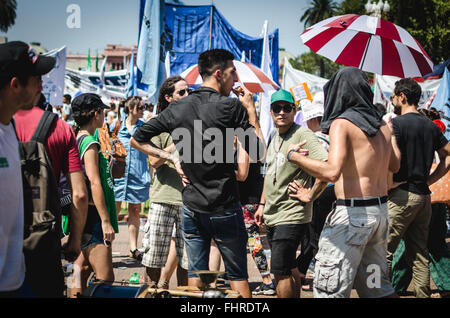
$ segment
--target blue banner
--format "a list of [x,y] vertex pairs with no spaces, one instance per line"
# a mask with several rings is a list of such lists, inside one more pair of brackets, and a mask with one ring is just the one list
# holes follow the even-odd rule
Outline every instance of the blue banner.
[[[157,38],[156,34],[160,34],[160,52],[156,52],[153,45],[154,55],[151,55],[149,45],[142,37],[146,34],[145,39],[149,37],[149,30],[145,27],[153,21],[148,19],[150,13],[154,14],[160,11],[149,11],[149,3],[153,3],[157,0],[141,0],[141,7],[139,24],[140,34],[138,51],[147,50],[146,54],[138,54],[138,69],[139,88],[143,88],[141,83],[146,83],[144,72],[141,66],[139,58],[144,56],[154,62],[157,54],[160,63],[159,70],[165,59],[165,51],[170,53],[170,67],[172,75],[180,74],[189,67],[198,63],[199,54],[209,49],[226,49],[232,52],[237,60],[241,59],[243,50],[246,56],[245,61],[260,67],[262,61],[264,37],[251,37],[233,28],[214,6],[188,6],[165,4],[164,25],[159,32],[155,31],[153,39]],[[279,83],[279,64],[278,60],[279,36],[278,29],[269,34],[269,45],[272,59],[271,68],[274,81]],[[155,76],[157,67],[147,69]]]
[[[151,100],[155,100],[155,97],[160,86],[166,77],[164,64],[165,60],[165,46],[164,25],[164,11],[165,7],[164,0],[141,0],[139,27],[138,45],[137,62],[136,60],[138,82],[147,86],[148,95]],[[140,88],[146,88],[140,85]]]

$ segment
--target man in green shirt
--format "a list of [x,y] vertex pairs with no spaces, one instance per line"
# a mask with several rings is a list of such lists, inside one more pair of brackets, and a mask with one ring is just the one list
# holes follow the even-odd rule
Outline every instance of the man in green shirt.
[[[263,192],[259,209],[255,215],[258,225],[265,221],[269,243],[271,247],[271,272],[274,276],[277,283],[277,295],[281,298],[298,298],[300,294],[301,282],[296,263],[296,252],[302,237],[305,233],[306,225],[312,220],[312,203],[303,204],[297,199],[290,197],[288,190],[289,183],[296,179],[305,188],[311,188],[314,179],[299,167],[289,161],[290,153],[286,155],[289,145],[307,141],[306,146],[300,151],[312,158],[323,161],[327,160],[328,155],[314,133],[306,127],[301,127],[294,122],[296,111],[293,97],[288,91],[280,90],[272,95],[271,102],[271,114],[277,130],[269,142],[267,154],[267,166]],[[318,181],[313,186],[310,193],[311,203],[325,188],[327,183]]]
[[[150,197],[150,208],[143,241],[145,251],[142,262],[146,269],[150,284],[156,285],[161,280],[160,287],[167,289],[171,273],[169,268],[161,274],[161,270],[167,264],[175,264],[176,260],[168,259],[169,254],[176,254],[178,261],[177,277],[179,286],[187,286],[187,258],[181,228],[181,211],[183,185],[173,163],[160,158],[149,156],[149,161],[155,172]],[[187,82],[181,76],[173,76],[165,80],[160,88],[158,102],[158,114],[168,107],[170,103],[180,100],[189,95]],[[172,139],[169,133],[163,133],[152,138],[152,142],[161,149],[173,153],[176,149]],[[171,239],[174,235],[176,253],[169,253],[171,248]]]

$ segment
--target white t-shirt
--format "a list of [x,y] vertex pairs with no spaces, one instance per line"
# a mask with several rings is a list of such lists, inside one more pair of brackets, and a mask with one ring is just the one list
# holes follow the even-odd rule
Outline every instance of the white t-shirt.
[[21,167],[19,153],[19,147],[12,123],[7,126],[0,123],[0,291],[3,292],[16,290],[20,288],[23,283],[25,276],[25,262],[23,252],[23,238],[24,216],[23,195]]
[[74,121],[73,116],[73,112],[70,104],[63,104],[63,113],[68,116],[66,121],[70,126],[73,125]]

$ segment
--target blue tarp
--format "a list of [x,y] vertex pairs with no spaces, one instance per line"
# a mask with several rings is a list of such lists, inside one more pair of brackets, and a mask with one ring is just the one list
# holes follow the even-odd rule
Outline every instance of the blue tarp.
[[449,67],[450,65],[450,59],[449,59],[444,62],[433,67],[433,72],[426,75],[422,78],[426,79],[430,77],[437,77],[435,76],[441,77],[444,73],[445,69]]
[[[199,54],[209,49],[216,49],[218,48],[230,50],[235,56],[237,60],[241,59],[242,52],[245,51],[246,61],[260,67],[261,65],[263,49],[263,37],[251,37],[233,28],[214,6],[210,5],[206,6],[186,6],[165,4],[165,28],[164,43],[166,51],[170,52],[171,75],[180,74],[192,65],[197,64]],[[269,34],[270,47],[272,60],[271,69],[275,82],[278,82],[279,74],[278,52],[279,46],[279,35],[277,30]],[[210,37],[210,33],[211,14],[212,12],[212,37]]]

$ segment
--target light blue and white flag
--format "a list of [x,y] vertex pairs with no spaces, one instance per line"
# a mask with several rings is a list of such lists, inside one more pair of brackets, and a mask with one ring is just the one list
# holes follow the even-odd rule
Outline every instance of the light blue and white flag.
[[128,71],[128,80],[126,93],[125,97],[127,98],[133,96],[137,96],[138,91],[137,90],[137,79],[135,70],[134,55],[134,51],[132,48],[131,52],[131,56],[130,63]]
[[62,99],[64,94],[65,82],[66,58],[66,48],[65,46],[61,48],[53,50],[43,55],[53,57],[57,60],[55,66],[52,71],[42,77],[42,82],[43,90],[42,92],[46,98],[47,102],[53,105],[62,105]]
[[430,106],[441,112],[441,121],[445,124],[446,128],[444,135],[450,141],[450,73],[447,67],[443,76],[438,90]]
[[165,5],[164,0],[141,0],[140,28],[139,33],[137,59],[136,63],[139,83],[148,85],[148,96],[151,101],[156,101],[157,92],[160,86],[166,77],[165,64],[166,54],[164,44],[160,42],[162,37],[164,40],[164,17]]
[[105,76],[107,56],[105,56],[103,60],[100,73],[100,77],[101,83],[99,85],[100,89],[103,89],[106,84],[105,81]]

